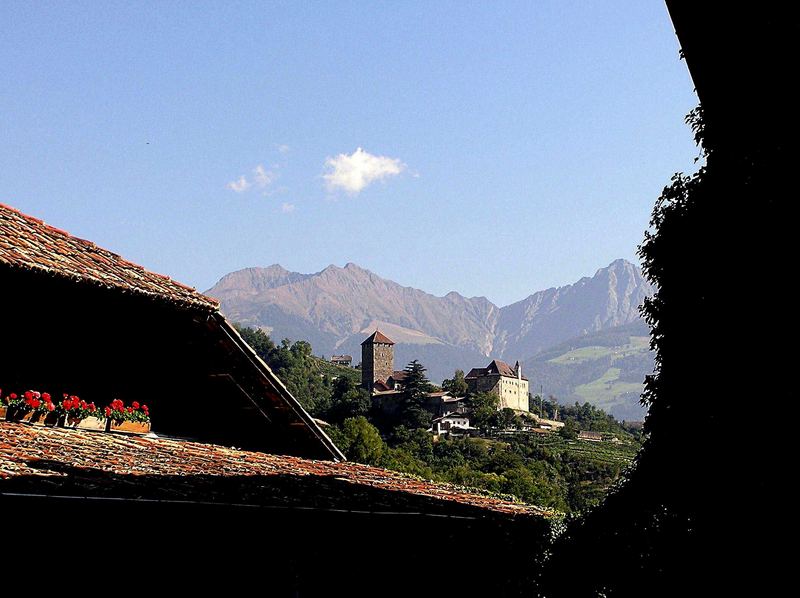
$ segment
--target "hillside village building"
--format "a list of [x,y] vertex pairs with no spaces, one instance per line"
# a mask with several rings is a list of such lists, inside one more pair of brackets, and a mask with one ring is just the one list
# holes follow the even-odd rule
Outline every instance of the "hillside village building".
[[529,382],[522,374],[518,360],[513,368],[503,361],[494,360],[484,368],[474,368],[464,377],[470,393],[485,392],[491,392],[497,394],[500,399],[500,408],[509,408],[519,411],[529,412],[528,398],[529,394]]
[[348,355],[333,355],[330,360],[332,364],[344,367],[351,367],[352,363],[352,356]]

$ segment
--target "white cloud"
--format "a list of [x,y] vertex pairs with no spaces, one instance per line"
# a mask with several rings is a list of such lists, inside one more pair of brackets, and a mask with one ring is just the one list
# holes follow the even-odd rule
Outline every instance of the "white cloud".
[[267,170],[259,163],[253,171],[255,184],[262,189],[274,182],[278,175],[272,170]]
[[288,203],[284,202],[281,207],[282,214],[283,213],[290,213],[294,211],[295,209],[295,205],[291,203]]
[[352,195],[357,194],[373,182],[400,174],[407,167],[398,159],[373,155],[358,147],[351,155],[340,154],[334,158],[327,158],[324,166],[330,170],[323,176],[329,190],[341,189]]
[[241,193],[245,191],[251,187],[251,183],[248,182],[244,176],[240,176],[238,180],[230,182],[225,187],[237,193]]
[[285,144],[280,144],[282,145],[278,145],[277,150],[278,148],[279,153],[284,154],[288,153],[290,150],[290,146]]
[[237,193],[242,193],[249,190],[255,185],[256,188],[264,190],[278,179],[277,166],[267,170],[261,163],[253,169],[253,176],[249,181],[244,175],[240,176],[237,180],[229,182],[225,187]]

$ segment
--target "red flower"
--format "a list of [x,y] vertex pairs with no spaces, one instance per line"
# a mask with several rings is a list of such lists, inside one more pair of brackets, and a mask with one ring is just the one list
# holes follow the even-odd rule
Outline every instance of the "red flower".
[[27,401],[29,401],[33,399],[33,393],[30,391],[26,391],[24,394],[24,399]]
[[39,407],[41,405],[41,401],[39,399],[35,398],[31,400],[30,404],[34,409]]
[[135,410],[131,407],[128,407],[127,410],[128,413],[131,413]]
[[81,400],[80,403],[80,405],[81,409],[85,410],[88,409],[88,405],[85,400]]
[[140,406],[140,404],[136,401],[135,400],[132,404],[132,406],[134,410],[138,410]]
[[41,396],[45,403],[50,403],[52,399],[50,394],[45,392]]
[[13,400],[18,398],[18,395],[15,393],[11,393],[9,396],[9,398]]
[[97,409],[94,402],[90,402],[92,403],[89,403],[89,410],[94,411],[98,410]]
[[106,417],[110,417],[112,411],[110,407],[105,407],[105,409],[104,409]]
[[51,402],[49,402],[45,405],[47,405],[47,409],[52,412],[55,408],[54,404]]
[[145,414],[149,414],[149,409],[147,405],[142,405],[142,410],[143,410]]

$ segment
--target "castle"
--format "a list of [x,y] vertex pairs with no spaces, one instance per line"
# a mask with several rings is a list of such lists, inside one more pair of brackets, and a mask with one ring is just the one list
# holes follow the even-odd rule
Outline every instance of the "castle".
[[[494,360],[483,368],[474,368],[464,377],[470,393],[489,392],[497,394],[500,399],[500,408],[510,408],[515,410],[528,412],[529,382],[522,374],[518,360],[513,368],[503,361]],[[362,379],[362,386],[372,394],[398,391],[402,386],[406,372],[394,370],[394,342],[385,335],[377,330],[361,343],[362,351],[361,371]]]
[[493,360],[484,368],[474,368],[464,377],[470,393],[483,392],[492,392],[498,395],[500,399],[500,408],[509,408],[519,411],[529,411],[528,399],[529,395],[529,383],[527,378],[522,375],[520,364],[518,360],[513,368],[503,361]]

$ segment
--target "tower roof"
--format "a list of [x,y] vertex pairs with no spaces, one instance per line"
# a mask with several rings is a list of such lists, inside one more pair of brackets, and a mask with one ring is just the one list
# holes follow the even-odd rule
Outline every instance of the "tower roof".
[[390,339],[378,330],[376,328],[376,331],[361,343],[363,345],[377,343],[381,343],[385,344],[394,345],[395,343]]

